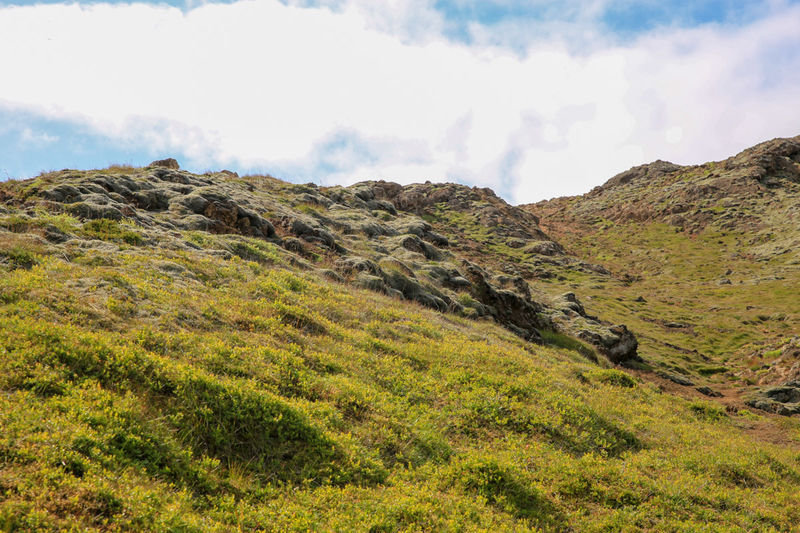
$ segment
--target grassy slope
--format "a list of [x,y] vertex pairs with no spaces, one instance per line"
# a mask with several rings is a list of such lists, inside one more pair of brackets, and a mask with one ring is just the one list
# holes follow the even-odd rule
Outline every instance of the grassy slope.
[[[702,230],[692,234],[658,221],[636,223],[606,220],[594,215],[578,220],[563,215],[549,215],[543,221],[546,230],[580,258],[607,266],[618,278],[602,284],[588,278],[568,280],[587,298],[587,308],[624,323],[638,333],[644,358],[655,364],[689,376],[697,381],[708,379],[719,387],[742,387],[757,383],[775,383],[790,377],[787,373],[794,361],[781,361],[774,367],[766,354],[791,342],[800,327],[796,294],[800,283],[799,257],[795,245],[800,235],[790,213],[797,205],[797,187],[793,185],[792,194],[776,189],[767,201],[760,200],[759,227],[721,227],[729,217],[729,210],[709,201],[701,208],[714,216]],[[560,213],[569,213],[583,201],[579,198],[561,200]]]
[[[412,304],[285,270],[278,250],[253,240],[253,262],[206,253],[169,250],[169,243],[138,240],[135,226],[83,224],[69,217],[39,215],[37,224],[14,223],[13,215],[0,216],[0,252],[6,265],[0,277],[0,530],[256,531],[317,530],[560,530],[749,531],[790,530],[800,518],[800,456],[794,448],[763,443],[750,429],[767,427],[799,439],[796,423],[748,412],[728,413],[712,402],[682,400],[618,371],[590,365],[578,354],[527,344],[494,324],[438,314]],[[36,233],[36,225],[53,224],[87,239],[56,254]],[[226,248],[226,237],[186,234],[174,238],[192,238],[208,249]]]

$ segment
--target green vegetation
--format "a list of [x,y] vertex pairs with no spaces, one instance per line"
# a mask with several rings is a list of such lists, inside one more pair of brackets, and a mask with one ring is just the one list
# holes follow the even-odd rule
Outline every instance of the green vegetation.
[[[784,264],[790,258],[780,257],[767,261],[754,262],[748,254],[742,253],[744,243],[751,237],[740,231],[718,231],[710,228],[696,235],[679,232],[664,223],[645,224],[614,224],[582,235],[566,232],[560,237],[568,247],[590,262],[604,264],[620,278],[631,277],[631,282],[615,281],[601,285],[579,274],[564,274],[576,289],[610,320],[624,323],[639,334],[640,352],[651,364],[667,367],[676,363],[683,371],[703,377],[714,377],[726,372],[745,372],[744,360],[763,346],[789,335],[800,326],[794,287],[797,283],[797,269]],[[688,324],[688,328],[671,328],[663,325],[670,322]],[[730,269],[731,284],[719,284]],[[645,297],[647,302],[636,302],[641,297]]]
[[[754,387],[786,380],[798,354],[796,226],[765,217],[763,226],[728,224],[731,212],[757,212],[756,202],[704,197],[687,207],[657,196],[659,184],[638,181],[649,208],[691,215],[685,229],[638,211],[622,222],[616,207],[634,205],[634,193],[558,200],[558,214],[606,203],[574,224],[539,226],[537,218],[483,190],[436,183],[410,186],[388,206],[397,187],[383,183],[326,188],[285,183],[270,177],[135,168],[116,165],[100,171],[58,171],[0,188],[0,531],[372,531],[793,531],[800,519],[800,427],[794,419],[746,407]],[[697,179],[715,179],[710,166],[668,174],[664,185],[690,191]],[[770,213],[792,213],[792,198],[773,194]],[[625,351],[625,368],[610,363],[614,347]],[[630,334],[616,324],[625,324],[638,338],[638,362]]]
[[591,360],[597,361],[597,354],[593,349],[576,339],[555,331],[547,330],[542,330],[541,333],[543,339],[546,344],[574,351]]
[[[253,247],[248,259],[152,247],[142,256],[135,247],[115,252],[74,247],[64,256],[37,253],[29,268],[8,268],[0,279],[0,488],[0,523],[4,530],[226,531],[235,530],[558,530],[603,531],[612,529],[659,530],[789,530],[800,518],[800,461],[795,451],[756,440],[747,428],[772,423],[750,413],[728,414],[712,403],[683,402],[618,370],[599,368],[573,352],[583,350],[565,337],[552,333],[549,347],[532,346],[491,323],[471,321],[271,266],[271,247],[236,240]],[[117,226],[102,223],[75,228],[119,239]],[[191,234],[187,238],[214,248],[217,237]]]
[[142,244],[143,240],[142,236],[134,230],[122,225],[116,221],[103,218],[88,221],[82,225],[82,233],[85,237],[107,241],[121,241],[128,244],[134,245],[138,245]]
[[30,268],[38,263],[37,255],[33,252],[21,246],[17,245],[5,250],[0,251],[0,257],[6,260],[11,268]]

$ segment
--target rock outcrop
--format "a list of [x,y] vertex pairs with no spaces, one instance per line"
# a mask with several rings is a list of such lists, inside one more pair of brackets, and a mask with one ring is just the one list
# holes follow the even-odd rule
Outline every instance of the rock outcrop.
[[763,411],[772,412],[785,416],[791,416],[796,414],[800,414],[800,380],[793,380],[778,386],[762,388],[758,390],[747,399],[745,403],[750,406]]
[[[555,277],[545,271],[550,264],[598,274],[597,268],[572,258],[539,228],[537,218],[497,197],[491,190],[452,184],[417,184],[405,186],[386,182],[362,182],[349,187],[322,188],[312,184],[292,185],[267,176],[241,177],[229,171],[199,175],[183,171],[175,159],[164,159],[141,169],[96,171],[61,171],[33,181],[25,201],[32,207],[68,212],[83,220],[106,219],[133,224],[152,239],[163,239],[166,234],[177,236],[181,246],[197,248],[197,243],[185,240],[193,232],[230,236],[224,249],[208,252],[257,261],[263,255],[249,238],[271,243],[288,265],[318,272],[325,277],[413,302],[444,313],[456,313],[475,318],[489,317],[528,341],[543,342],[542,331],[558,327],[585,340],[614,362],[624,362],[636,354],[636,338],[623,326],[608,327],[582,312],[560,317],[557,327],[551,316],[558,313],[533,296],[527,281]],[[74,236],[52,234],[53,241],[67,241]],[[484,254],[484,248],[494,248],[496,253]]]
[[638,341],[633,333],[624,325],[615,325],[601,321],[595,316],[587,315],[583,305],[574,293],[568,292],[553,300],[550,315],[555,323],[560,324],[562,328],[578,338],[592,345],[612,362],[619,364],[642,360],[638,354]]

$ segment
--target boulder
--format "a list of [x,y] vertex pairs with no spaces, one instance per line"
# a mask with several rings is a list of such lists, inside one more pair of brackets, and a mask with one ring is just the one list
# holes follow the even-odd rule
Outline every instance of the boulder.
[[152,167],[158,167],[170,169],[179,171],[180,167],[176,159],[172,158],[165,158],[167,159],[157,160],[152,162],[147,166]]
[[410,251],[419,253],[425,256],[425,258],[429,260],[438,261],[442,259],[442,253],[432,245],[422,240],[417,235],[406,235],[400,239],[399,244],[404,248]]
[[625,325],[606,326],[598,322],[589,320],[584,322],[585,327],[576,333],[579,338],[592,344],[613,363],[619,364],[634,360],[640,360],[637,352],[638,346],[638,341],[633,333],[629,331]]
[[497,322],[529,341],[543,342],[539,329],[552,329],[552,325],[542,314],[543,308],[540,304],[526,299],[511,291],[505,290],[497,290],[488,283],[484,274],[479,267],[471,263],[465,262],[464,267],[465,275],[471,284],[471,290],[472,296],[485,306]]
[[700,387],[696,387],[696,390],[702,394],[703,394],[710,397],[721,397],[724,395],[716,391],[707,386],[698,386]]
[[397,216],[397,211],[393,203],[387,200],[371,200],[367,202],[367,206],[372,210],[379,210],[387,212],[393,216]]
[[299,239],[292,237],[287,237],[282,240],[281,244],[283,248],[291,252],[299,254],[303,256],[306,252],[305,248],[303,244]]
[[587,317],[584,307],[573,292],[568,292],[563,294],[553,302],[553,305],[567,315],[574,313],[583,317]]
[[558,243],[551,241],[536,241],[524,246],[523,251],[525,252],[548,256],[563,255],[565,250]]
[[380,267],[373,261],[362,257],[352,256],[337,261],[336,266],[337,270],[347,275],[357,272],[365,272],[382,279],[384,274]]
[[76,187],[66,184],[62,184],[42,192],[41,195],[45,199],[61,203],[73,203],[81,200],[82,194]]
[[342,276],[335,271],[330,269],[321,269],[317,271],[317,272],[324,277],[330,280],[335,282],[344,283]]
[[208,231],[213,225],[212,221],[203,215],[195,214],[181,217],[180,223],[182,228],[190,230],[201,231]]
[[67,211],[81,219],[97,219],[104,218],[114,220],[121,220],[123,217],[121,210],[111,205],[107,205],[90,202],[78,202],[67,205]]
[[380,277],[371,275],[364,272],[360,272],[354,281],[354,285],[358,287],[385,294],[391,296],[402,298],[402,293],[387,286],[383,279]]
[[779,386],[768,387],[760,389],[753,393],[746,399],[745,404],[760,410],[776,413],[783,416],[791,416],[796,414],[800,414],[800,381],[796,380],[792,380],[784,383]]
[[293,218],[289,224],[289,230],[298,237],[309,242],[315,242],[329,248],[336,248],[336,242],[332,234],[321,227],[313,226],[306,222],[298,218]]
[[170,195],[167,191],[160,189],[150,189],[141,191],[129,192],[128,197],[133,204],[138,208],[144,209],[150,211],[157,211],[167,209],[170,205]]

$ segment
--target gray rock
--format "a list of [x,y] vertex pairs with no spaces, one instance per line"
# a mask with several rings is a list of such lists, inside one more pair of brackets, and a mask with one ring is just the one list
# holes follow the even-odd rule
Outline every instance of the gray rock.
[[304,193],[299,197],[299,201],[304,203],[322,206],[323,207],[328,208],[332,206],[333,202],[329,199],[319,194],[313,193]]
[[680,385],[685,386],[694,386],[694,382],[687,377],[676,374],[669,372],[664,371],[660,371],[656,373],[661,377]]
[[104,191],[101,193],[95,193],[83,194],[80,201],[101,205],[108,205],[112,203],[112,202],[108,195]]
[[388,294],[388,290],[389,288],[381,277],[369,274],[365,272],[360,272],[354,281],[355,286],[377,292]]
[[463,277],[459,271],[454,268],[446,268],[440,265],[432,265],[424,267],[424,270],[430,278],[438,282],[441,286],[455,290],[461,290],[471,288],[471,283],[467,279]]
[[84,195],[93,194],[107,195],[109,191],[99,185],[92,183],[84,183],[78,186],[79,191]]
[[336,272],[330,269],[323,269],[316,271],[321,275],[329,280],[341,283],[344,283],[344,278]]
[[410,251],[422,254],[429,260],[438,261],[442,259],[442,255],[440,251],[430,244],[425,242],[415,235],[408,235],[402,237],[399,244],[404,248]]
[[297,236],[309,242],[317,242],[322,245],[331,248],[335,248],[336,242],[332,234],[326,230],[320,227],[315,227],[297,218],[291,222],[290,231]]
[[104,218],[114,220],[121,220],[123,217],[121,210],[109,205],[104,205],[88,202],[76,202],[68,205],[68,211],[72,214],[83,219],[97,219]]
[[47,241],[54,243],[62,243],[68,240],[71,237],[65,233],[55,226],[53,225],[47,225],[44,229],[44,236]]
[[561,295],[553,304],[559,309],[567,315],[570,311],[575,313],[580,316],[586,317],[586,313],[584,307],[573,292],[568,292]]
[[190,194],[182,197],[176,197],[172,199],[172,204],[178,204],[183,206],[191,212],[199,214],[203,213],[210,202],[198,194]]
[[45,199],[61,203],[73,203],[82,199],[82,193],[77,188],[67,184],[62,184],[42,192],[41,195]]
[[391,235],[394,233],[387,228],[373,221],[366,221],[359,226],[359,230],[364,233],[367,237],[372,238],[379,236],[386,235]]
[[306,251],[304,246],[302,242],[298,239],[293,237],[287,237],[282,240],[281,244],[283,248],[291,252],[303,255]]
[[547,256],[562,255],[564,254],[564,250],[558,243],[551,241],[537,241],[524,246],[523,251]]
[[178,170],[180,167],[176,159],[172,158],[165,158],[167,159],[157,160],[152,162],[147,166],[152,167],[160,167],[169,169]]
[[766,397],[780,403],[795,403],[800,402],[800,389],[790,385],[785,385],[776,387],[768,388],[762,391],[762,394]]
[[616,325],[609,327],[605,327],[601,326],[583,330],[578,333],[578,337],[594,345],[611,361],[618,364],[640,359],[637,352],[638,348],[638,341],[633,333],[629,331],[625,325]]
[[436,246],[441,247],[445,247],[449,246],[449,240],[444,236],[433,231],[429,231],[422,237],[431,243]]
[[356,272],[366,272],[374,276],[383,278],[384,273],[380,267],[374,262],[366,258],[354,256],[356,257],[348,257],[337,261],[336,266],[338,270],[346,275]]
[[194,214],[183,217],[180,221],[181,227],[188,230],[203,231],[208,231],[212,226],[212,221],[203,215],[198,214]]
[[473,285],[467,279],[461,276],[455,276],[449,279],[449,283],[456,289],[468,289]]
[[543,308],[539,303],[527,301],[522,297],[513,292],[505,290],[497,290],[488,283],[482,270],[474,264],[464,262],[465,275],[472,285],[472,296],[484,305],[491,313],[495,320],[527,340],[538,342],[543,342],[539,329],[552,329],[552,323],[546,320],[542,314]]
[[139,183],[127,176],[119,176],[95,175],[90,178],[90,182],[97,185],[106,191],[117,193],[124,196],[136,191],[143,189],[151,189],[152,185],[145,183]]
[[442,312],[446,312],[449,307],[445,301],[440,298],[433,295],[429,293],[423,292],[415,296],[414,300],[422,305],[436,310]]
[[397,216],[397,211],[393,203],[387,200],[371,200],[367,202],[367,206],[372,210],[379,210],[387,212],[392,215]]
[[371,188],[367,187],[361,187],[353,189],[353,195],[364,202],[368,202],[374,199],[374,193]]
[[406,299],[415,300],[421,294],[426,292],[423,286],[417,281],[412,279],[397,271],[391,271],[384,274],[383,278],[387,284],[389,286],[401,292]]
[[129,193],[129,196],[136,207],[150,211],[161,210],[167,209],[170,205],[170,195],[165,190],[159,189],[149,189],[151,190],[138,191]]

